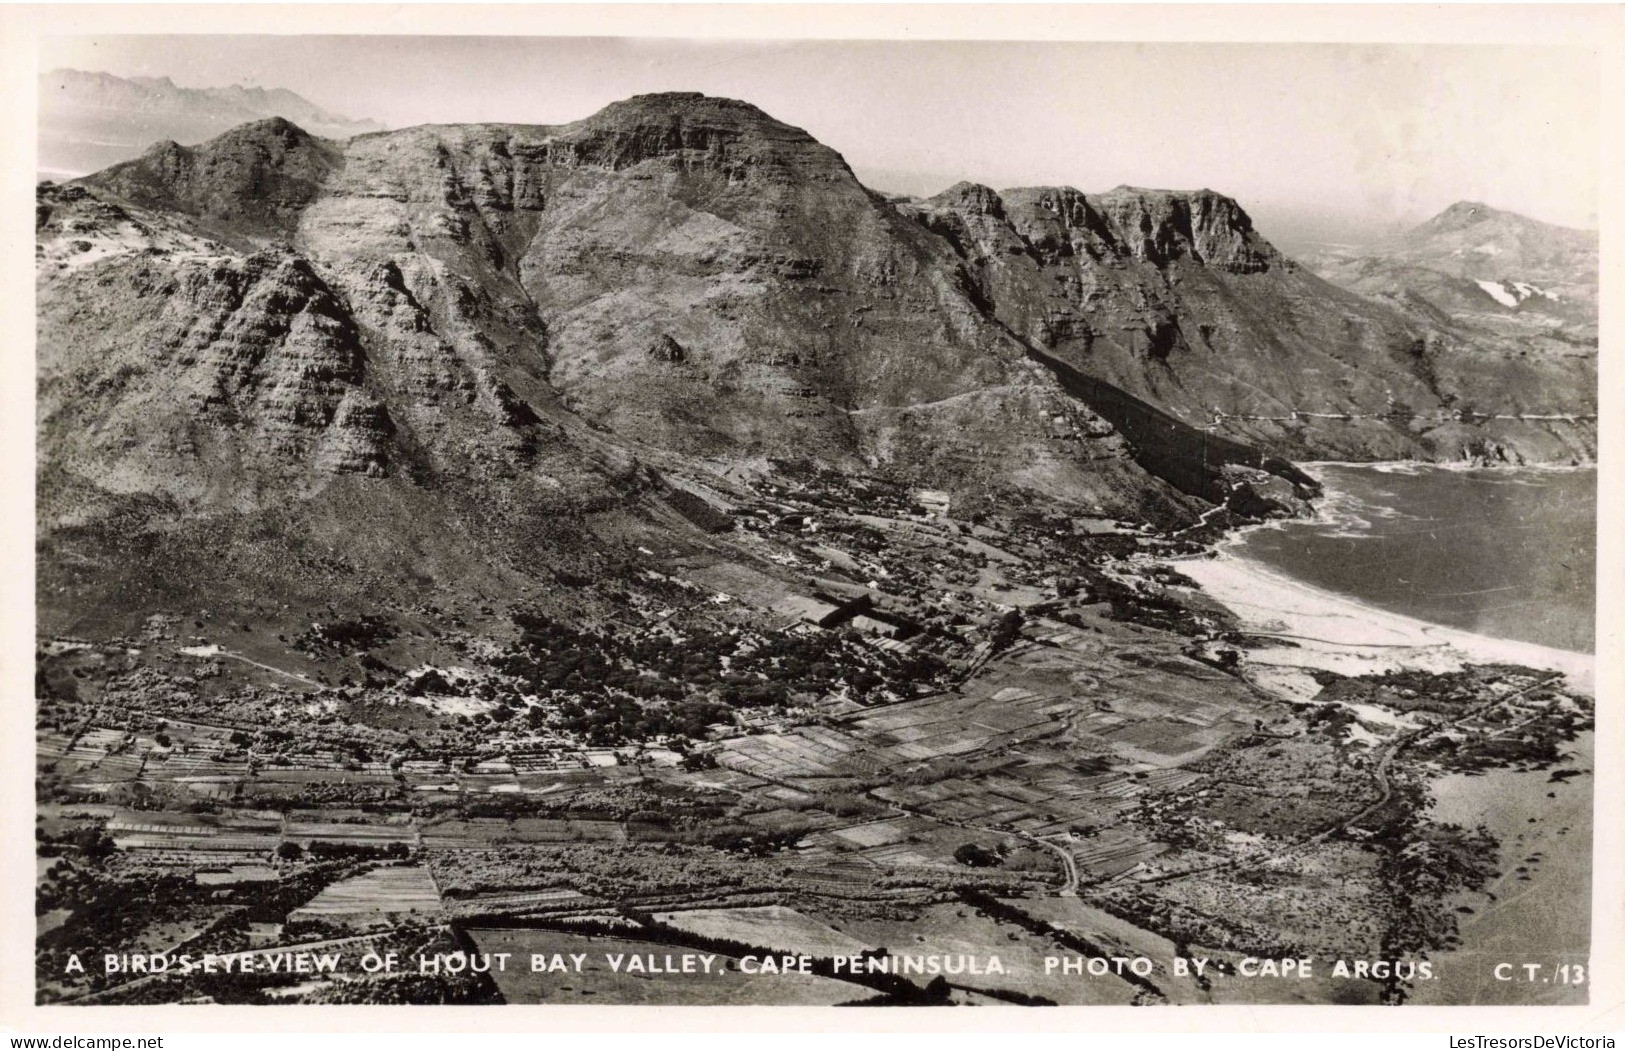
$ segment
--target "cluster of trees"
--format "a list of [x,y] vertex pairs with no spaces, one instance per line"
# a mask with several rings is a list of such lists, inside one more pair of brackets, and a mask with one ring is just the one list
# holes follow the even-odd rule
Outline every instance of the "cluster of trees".
[[340,620],[313,625],[294,640],[295,645],[309,652],[350,654],[365,651],[393,639],[397,633],[395,626],[386,619],[369,615],[364,615],[357,618]]
[[816,829],[812,824],[792,823],[772,828],[730,823],[703,829],[698,838],[711,847],[732,853],[766,857],[788,848]]
[[561,886],[608,900],[718,889],[748,887],[777,888],[785,883],[780,865],[746,854],[727,853],[708,846],[681,844],[512,844],[499,851],[461,851],[438,853],[431,857],[437,882],[448,897],[472,896],[478,893]]
[[[36,939],[36,974],[42,989],[63,981],[70,956],[77,955],[84,961],[96,960],[111,947],[140,945],[139,936],[153,925],[184,918],[199,890],[189,874],[134,873],[123,877],[110,874],[100,863],[58,867],[40,889],[38,900],[45,908],[64,908],[72,910],[66,922]],[[81,979],[97,989],[109,982],[100,967],[89,966]]]
[[[701,738],[710,724],[731,722],[735,711],[787,708],[801,696],[826,694],[844,686],[860,699],[886,687],[907,695],[945,674],[947,666],[934,656],[918,653],[899,655],[876,650],[843,633],[785,634],[748,634],[702,629],[680,639],[657,631],[628,636],[567,625],[536,611],[519,611],[513,617],[522,637],[495,662],[498,670],[537,694],[564,693],[568,697],[553,711],[533,707],[525,716],[536,730],[551,725],[603,746],[645,740],[660,735]],[[498,722],[513,718],[518,710],[505,704],[491,714]]]
[[1317,732],[1337,741],[1346,740],[1350,735],[1352,727],[1358,720],[1354,711],[1341,705],[1328,703],[1309,706],[1309,710],[1304,714],[1304,720],[1310,732]]
[[1023,614],[1016,608],[1004,613],[995,624],[990,641],[993,653],[998,653],[1010,647],[1019,637],[1024,621]]
[[1003,863],[1003,858],[998,851],[980,845],[973,842],[967,842],[955,849],[953,856],[956,861],[969,867],[995,867]]
[[316,861],[406,860],[413,853],[407,843],[398,841],[381,844],[360,843],[324,840],[314,840],[306,848],[293,841],[285,841],[279,844],[275,852],[277,858],[284,861],[296,862],[306,858]]

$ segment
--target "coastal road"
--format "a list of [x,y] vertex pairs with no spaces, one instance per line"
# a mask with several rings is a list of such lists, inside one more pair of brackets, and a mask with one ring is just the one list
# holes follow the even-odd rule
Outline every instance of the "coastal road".
[[1443,724],[1424,726],[1396,738],[1387,745],[1374,771],[1374,777],[1379,788],[1379,799],[1353,816],[1334,825],[1311,838],[1307,843],[1319,843],[1331,835],[1359,822],[1379,810],[1389,802],[1394,792],[1390,772],[1393,759],[1398,752],[1418,740],[1447,727],[1454,727],[1479,715],[1498,704],[1511,700],[1562,679],[1563,675],[1558,673],[1508,694],[1496,697]]

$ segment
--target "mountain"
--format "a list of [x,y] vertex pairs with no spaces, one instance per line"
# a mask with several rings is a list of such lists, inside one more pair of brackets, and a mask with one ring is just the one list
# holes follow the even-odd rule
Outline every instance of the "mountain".
[[1548,224],[1477,202],[1458,202],[1417,227],[1365,249],[1325,252],[1311,260],[1317,272],[1335,283],[1413,314],[1442,314],[1470,331],[1516,339],[1536,349],[1553,343],[1595,347],[1598,303],[1599,250],[1597,233]]
[[[774,459],[810,460],[969,494],[1026,489],[1135,520],[1188,520],[1200,502],[1147,474],[1115,432],[964,295],[951,249],[868,193],[832,150],[742,104],[683,95],[624,102],[574,126],[418,128],[334,144],[276,118],[240,128],[194,148],[165,143],[79,183],[40,190],[39,424],[42,566],[104,563],[111,546],[140,588],[183,589],[227,567],[239,582],[217,588],[315,603],[397,581],[404,549],[422,586],[509,595],[538,573],[602,574],[605,559],[691,535],[665,501],[664,477],[703,462],[754,470]],[[65,582],[77,611],[183,602],[177,594],[132,596],[125,582],[90,576]]]
[[331,114],[288,89],[252,87],[182,88],[166,77],[122,78],[105,73],[56,68],[39,76],[39,166],[43,173],[58,178],[90,172],[137,156],[155,141],[197,142],[218,135],[239,125],[270,117],[284,118],[319,136],[338,139],[383,130],[381,123]]
[[[513,595],[540,572],[591,576],[635,550],[713,549],[677,491],[745,500],[750,480],[821,468],[945,492],[962,509],[1040,507],[1178,526],[1220,502],[1243,516],[1293,512],[1316,489],[1291,456],[1584,458],[1594,450],[1594,426],[1482,416],[1594,407],[1584,379],[1532,360],[1505,362],[1452,331],[1333,287],[1276,252],[1235,202],[1218,194],[1121,189],[1093,197],[1063,187],[998,192],[964,184],[927,201],[893,202],[862,187],[838,153],[745,103],[684,93],[631,98],[574,124],[428,126],[331,141],[278,117],[247,124],[194,147],[167,141],[83,180],[38,191],[39,467],[42,588],[85,616],[207,598],[222,573],[247,592],[312,603],[383,588]],[[78,569],[113,562],[117,578]]]
[[[353,371],[336,364],[298,421],[329,425],[344,397],[378,396],[415,447],[451,462],[546,410],[643,445],[701,455],[820,456],[837,461],[891,461],[938,481],[1055,476],[1088,490],[1093,478],[1065,450],[1091,429],[1107,432],[961,292],[951,256],[939,241],[868,195],[832,150],[742,104],[678,96],[631,101],[564,128],[423,128],[354,140],[343,149],[277,119],[242,128],[193,149],[168,143],[84,181],[106,200],[142,210],[141,227],[163,226],[188,239],[181,251],[98,263],[84,279],[178,280],[219,316],[188,327],[210,339],[256,301],[250,290],[216,301],[222,285],[279,284],[268,304],[285,315],[250,322],[258,333],[275,329],[275,352],[287,352],[307,296],[318,296],[345,352],[361,351]],[[210,386],[217,377],[189,374],[211,364],[207,356],[164,359],[164,386]],[[93,369],[114,368],[106,343],[130,339],[127,327],[94,335]],[[160,305],[104,293],[96,297],[146,312]],[[1034,429],[1019,439],[1004,428],[1013,421]],[[130,348],[151,369],[150,343]],[[255,355],[252,381],[263,378],[264,355]],[[70,340],[86,335],[70,315]]]
[[1123,187],[1095,196],[1062,186],[996,191],[962,183],[935,197],[906,206],[920,221],[952,242],[993,314],[1051,362],[1159,407],[1192,426],[1206,426],[1287,456],[1348,459],[1451,458],[1477,452],[1541,459],[1587,458],[1594,449],[1594,423],[1566,421],[1484,420],[1464,429],[1461,409],[1501,416],[1595,413],[1595,362],[1564,342],[1535,346],[1455,325],[1443,312],[1407,309],[1340,289],[1279,252],[1260,236],[1237,202],[1211,191],[1179,192]]
[[1598,279],[1598,238],[1596,233],[1553,225],[1474,202],[1458,202],[1424,223],[1378,247],[1376,254],[1464,279],[1479,281],[1513,281],[1543,285],[1550,301],[1577,300],[1596,306]]
[[[531,945],[584,935],[713,952],[720,936],[683,916],[794,923],[885,958],[899,923],[1036,953],[1060,936],[1050,919],[1082,901],[1133,945],[1205,945],[1238,958],[1438,959],[1463,946],[1452,917],[1501,865],[1493,836],[1430,822],[1424,793],[1383,790],[1457,770],[1564,766],[1525,784],[1551,851],[1579,809],[1590,701],[1553,674],[1499,661],[1431,675],[1456,657],[1449,633],[1347,625],[1321,644],[1313,610],[1237,617],[1196,582],[1207,543],[1233,525],[1310,511],[1321,490],[1293,456],[1580,459],[1595,449],[1590,421],[1515,418],[1523,405],[1569,415],[1595,401],[1594,375],[1482,340],[1454,322],[1367,299],[1323,281],[1269,244],[1237,201],[1211,191],[956,188],[921,201],[871,193],[831,148],[743,102],[667,93],[628,99],[570,125],[441,125],[331,139],[275,116],[197,142],[162,141],[91,176],[36,187],[36,794],[39,812],[35,999],[51,1002],[478,1002],[524,999],[509,985],[344,973],[281,988],[71,965],[113,943],[171,944],[184,924],[216,955],[267,949],[248,918],[294,948],[314,938],[383,937],[430,956],[458,948],[424,925],[526,923]],[[1257,1002],[1225,969],[1211,984],[1135,973],[1093,981],[955,986],[960,1001]],[[814,990],[718,985],[714,999],[940,1004],[942,983],[866,972]],[[1418,986],[1387,971],[1313,993],[1338,1002],[1401,1002]],[[1415,711],[1458,713],[1447,748],[1420,740]],[[570,996],[612,1001],[626,992],[602,972],[571,979]],[[1558,918],[1584,930],[1583,900]],[[1516,726],[1488,714],[1518,700]],[[706,999],[691,982],[664,999]]]

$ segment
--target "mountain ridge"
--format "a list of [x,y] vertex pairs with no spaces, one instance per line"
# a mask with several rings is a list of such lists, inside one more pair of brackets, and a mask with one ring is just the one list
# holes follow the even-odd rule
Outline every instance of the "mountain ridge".
[[1537,229],[1559,232],[1565,234],[1595,237],[1597,232],[1592,229],[1568,226],[1537,219],[1509,210],[1497,208],[1480,201],[1460,200],[1453,203],[1431,217],[1396,235],[1395,240],[1406,240],[1436,232],[1456,230],[1484,222],[1511,222]]
[[246,87],[182,88],[167,77],[119,77],[109,73],[60,68],[40,73],[39,166],[54,177],[99,171],[115,163],[135,158],[152,143],[167,140],[195,144],[249,122],[280,115],[321,138],[341,139],[385,129],[382,123],[334,114],[285,88]]
[[[354,126],[359,131],[382,131],[386,127],[377,121],[357,119],[327,111],[289,89],[234,84],[221,87],[192,88],[179,86],[169,77],[132,76],[126,78],[103,72],[60,67],[41,73],[42,94],[44,101],[84,105],[116,103],[120,108],[174,109],[189,103],[208,105],[233,115],[245,112],[252,117],[280,116],[298,123],[318,126]],[[85,97],[89,93],[128,96],[114,100]]]
[[[370,492],[430,549],[469,532],[522,567],[540,557],[593,562],[593,528],[631,537],[660,528],[659,477],[700,477],[791,461],[819,463],[949,492],[963,508],[1033,500],[1172,527],[1219,503],[1249,517],[1298,511],[1315,484],[1289,463],[1303,454],[1361,458],[1589,455],[1585,424],[1456,419],[1450,398],[1498,409],[1496,398],[1444,389],[1488,373],[1480,359],[1452,372],[1450,336],[1326,284],[1268,245],[1237,202],[1211,191],[960,188],[924,202],[893,203],[862,186],[839,153],[746,103],[669,93],[630,99],[567,125],[427,125],[331,142],[275,118],[240,127],[192,148],[161,142],[136,159],[39,194],[41,530],[49,537],[132,514],[184,528],[283,508],[290,550],[315,533],[342,551],[352,542],[334,529],[336,494]],[[1567,380],[1518,388],[1557,401]],[[553,539],[521,552],[513,546],[539,529]]]
[[1552,358],[1596,353],[1599,285],[1599,242],[1595,232],[1555,225],[1472,201],[1459,201],[1416,226],[1366,248],[1318,253],[1310,262],[1315,271],[1332,282],[1476,342],[1513,347],[1516,354]]
[[[1092,196],[1066,186],[999,191],[963,183],[935,197],[902,206],[954,243],[1003,321],[1035,345],[1195,426],[1221,425],[1230,436],[1301,457],[1354,459],[1445,458],[1474,455],[1481,437],[1493,456],[1502,455],[1516,423],[1487,437],[1456,426],[1457,406],[1501,402],[1506,412],[1595,411],[1582,376],[1564,373],[1561,401],[1549,384],[1532,384],[1539,402],[1509,395],[1527,382],[1505,377],[1527,364],[1522,347],[1499,345],[1422,314],[1365,299],[1324,281],[1265,242],[1236,203],[1213,191],[1164,192],[1149,200],[1192,202],[1208,217],[1201,237],[1177,216],[1152,214],[1146,196],[1119,190]],[[1588,458],[1592,444],[1581,432],[1521,437],[1525,455],[1538,459]],[[1405,413],[1432,426],[1398,426],[1390,416]]]

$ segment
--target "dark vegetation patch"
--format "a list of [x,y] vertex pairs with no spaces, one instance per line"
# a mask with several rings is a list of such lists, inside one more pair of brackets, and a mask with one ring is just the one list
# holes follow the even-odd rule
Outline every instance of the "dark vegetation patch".
[[314,653],[347,655],[366,651],[394,639],[398,629],[385,618],[367,615],[354,618],[314,624],[294,639],[294,643],[298,648]]
[[668,734],[702,737],[707,724],[728,721],[735,710],[782,708],[845,688],[860,702],[882,690],[905,697],[927,690],[949,670],[940,659],[919,651],[899,654],[876,650],[846,632],[759,633],[700,628],[680,636],[653,631],[630,634],[572,626],[533,609],[513,614],[521,637],[494,662],[498,671],[519,681],[528,692],[562,695],[556,717],[533,707],[526,716],[539,724],[551,721],[595,743],[612,744]]

